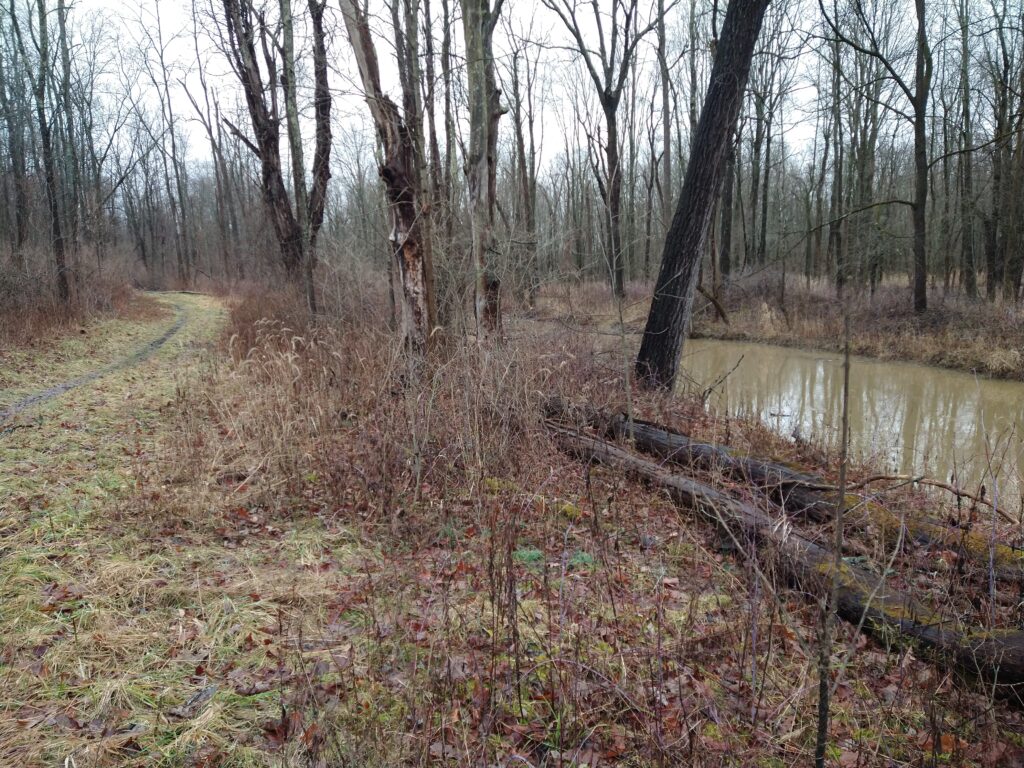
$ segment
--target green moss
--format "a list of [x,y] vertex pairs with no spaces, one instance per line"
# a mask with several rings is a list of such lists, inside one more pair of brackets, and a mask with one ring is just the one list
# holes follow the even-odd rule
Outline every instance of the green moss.
[[503,492],[518,492],[520,488],[514,483],[505,479],[493,477],[485,477],[483,480],[483,487],[486,492],[497,495]]
[[557,510],[560,515],[572,522],[577,522],[583,518],[583,513],[579,506],[571,502],[566,502],[559,503]]
[[518,549],[513,553],[513,557],[516,562],[526,565],[533,566],[538,566],[544,561],[544,555],[541,550],[531,547],[524,547]]

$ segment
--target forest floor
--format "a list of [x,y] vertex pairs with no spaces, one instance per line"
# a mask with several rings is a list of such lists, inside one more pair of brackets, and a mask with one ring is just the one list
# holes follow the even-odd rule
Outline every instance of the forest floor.
[[[741,557],[713,528],[678,510],[664,494],[602,467],[587,467],[557,449],[545,431],[539,405],[548,393],[617,408],[623,403],[622,362],[609,347],[605,308],[593,296],[554,321],[510,317],[507,345],[487,352],[453,343],[430,364],[411,369],[379,317],[355,310],[333,325],[307,326],[267,297],[221,302],[201,295],[158,296],[149,313],[100,324],[21,360],[3,408],[33,392],[110,365],[108,374],[17,415],[0,432],[0,764],[28,766],[258,766],[529,765],[534,766],[807,765],[812,756],[816,706],[817,602],[773,579],[772,556]],[[904,649],[870,641],[841,624],[836,641],[831,766],[1024,765],[1022,712]],[[649,418],[834,477],[835,456],[818,446],[785,442],[757,425],[714,418],[694,402],[632,393],[633,407]],[[958,554],[906,545],[900,582],[983,622],[995,612],[985,590],[950,567]],[[854,515],[851,556],[884,563],[893,540]],[[870,497],[896,514],[946,508],[942,497],[907,488]],[[182,316],[181,329],[149,357],[115,367],[167,331]],[[1002,602],[994,629],[1020,619]]]
[[[853,353],[881,359],[911,361],[1002,379],[1024,380],[1024,311],[1020,306],[1001,301],[971,300],[931,290],[929,311],[917,316],[910,307],[910,293],[906,287],[886,284],[873,296],[858,296],[850,298],[851,345]],[[759,342],[832,351],[843,349],[843,309],[830,285],[817,282],[806,288],[802,281],[789,279],[784,296],[778,278],[762,276],[739,280],[722,289],[719,297],[729,320],[725,324],[709,306],[694,319],[693,335],[698,337]]]

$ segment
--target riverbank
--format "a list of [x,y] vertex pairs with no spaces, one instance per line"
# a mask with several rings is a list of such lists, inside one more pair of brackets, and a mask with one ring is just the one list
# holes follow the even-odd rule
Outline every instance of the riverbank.
[[[161,354],[146,363],[144,392],[83,389],[46,428],[77,430],[101,449],[105,493],[82,505],[40,482],[41,458],[11,500],[5,535],[18,554],[0,573],[5,609],[4,683],[15,706],[0,733],[0,761],[43,766],[73,759],[89,765],[640,765],[790,765],[811,759],[816,715],[817,605],[774,574],[778,552],[753,551],[679,509],[664,493],[605,466],[588,466],[559,448],[542,418],[544,392],[615,411],[627,400],[623,365],[608,352],[608,336],[582,316],[526,325],[510,317],[510,342],[481,355],[475,344],[453,343],[412,373],[393,334],[353,310],[313,326],[292,314],[263,318],[274,301],[260,297],[237,303],[210,353],[180,365]],[[913,651],[870,642],[845,623],[837,635],[831,764],[869,766],[942,760],[956,765],[1010,765],[1023,751],[1021,714],[972,685],[956,683]],[[983,602],[989,585],[955,548],[907,541],[888,523],[921,514],[956,514],[950,500],[898,484],[856,489],[860,503],[850,513],[847,558],[882,575],[892,565],[894,585],[974,626],[995,630],[1012,627],[1013,610]],[[835,454],[810,442],[792,443],[755,422],[715,417],[696,400],[632,392],[634,413],[750,455],[770,456],[835,483]],[[744,497],[750,490],[712,470],[698,475],[724,492]],[[124,401],[142,423],[105,426]],[[793,519],[815,541],[831,541],[827,526]],[[34,441],[36,428],[12,432],[10,441]],[[1013,597],[1000,582],[997,598]]]
[[[868,357],[921,363],[1001,379],[1024,381],[1024,314],[1018,306],[942,296],[940,291],[931,292],[929,311],[918,316],[911,311],[909,293],[904,287],[886,285],[873,297],[850,298],[851,352]],[[808,349],[840,351],[843,345],[843,311],[830,286],[817,283],[809,288],[791,279],[783,296],[778,279],[742,280],[722,289],[719,297],[729,320],[725,324],[710,305],[695,317],[692,337],[764,343]]]

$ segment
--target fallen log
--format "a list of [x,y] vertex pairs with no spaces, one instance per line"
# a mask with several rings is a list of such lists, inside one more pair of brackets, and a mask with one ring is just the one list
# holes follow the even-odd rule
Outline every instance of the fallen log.
[[596,428],[600,433],[631,441],[639,450],[676,465],[720,472],[731,478],[751,485],[787,511],[802,514],[817,520],[828,519],[834,509],[834,501],[821,492],[807,487],[823,485],[824,480],[778,463],[745,456],[728,447],[694,440],[683,434],[643,420],[629,419],[623,413],[611,413],[588,406],[569,405],[558,398],[550,398],[544,407],[548,418]]
[[[644,420],[628,419],[623,413],[611,413],[588,406],[568,405],[556,397],[546,403],[546,412],[550,418],[593,427],[605,435],[630,441],[638,450],[674,465],[721,472],[732,479],[749,484],[788,512],[800,514],[817,521],[828,520],[834,511],[837,490],[819,477],[796,470],[776,462],[745,456],[726,446],[696,441],[682,433]],[[904,533],[915,542],[956,551],[1002,580],[1024,583],[1024,551],[970,530],[950,526],[937,519],[920,516],[897,516],[880,504],[851,495],[846,498],[847,509],[863,508],[868,519],[888,535],[895,536]]]
[[[748,482],[788,511],[806,514],[810,519],[825,520],[834,512],[837,492],[814,476],[796,471],[779,464],[740,456],[727,447],[695,442],[683,434],[640,420],[630,421],[621,416],[609,420],[611,435],[630,440],[641,451],[681,466],[696,465],[706,469],[718,469],[734,479]],[[846,499],[847,509],[863,508],[867,518],[892,537],[904,532],[915,542],[956,551],[985,570],[991,569],[998,579],[1024,582],[1024,551],[970,530],[948,526],[941,521],[921,516],[901,516],[894,514],[882,505],[851,494]]]
[[[943,617],[912,597],[888,586],[885,581],[856,566],[844,563],[839,569],[837,614],[848,622],[861,626],[873,636],[905,642],[913,641],[932,658],[971,677],[979,677],[995,685],[1008,687],[1019,703],[1024,704],[1024,632],[1013,630],[969,630],[955,619]],[[795,531],[778,526],[778,522],[757,509],[698,481],[673,473],[614,444],[556,425],[549,426],[559,446],[573,455],[629,472],[667,491],[678,504],[694,510],[717,525],[727,528],[737,540],[752,540],[772,546],[778,552],[782,571],[802,588],[820,594],[828,588],[834,570],[833,553]]]

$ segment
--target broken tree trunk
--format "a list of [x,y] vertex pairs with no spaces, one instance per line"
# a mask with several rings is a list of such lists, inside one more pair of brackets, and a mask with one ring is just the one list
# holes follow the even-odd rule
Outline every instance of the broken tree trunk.
[[[410,76],[403,81],[404,116],[395,103],[382,89],[378,61],[366,14],[356,0],[341,0],[342,15],[355,57],[366,99],[384,155],[378,171],[384,184],[391,215],[392,229],[390,237],[402,287],[403,301],[402,323],[406,346],[415,353],[425,351],[430,343],[436,319],[433,294],[433,281],[429,247],[429,204],[421,184],[420,169],[418,96],[411,83],[419,80]],[[402,50],[399,56],[407,56],[410,51]]]
[[[913,598],[887,586],[885,581],[856,566],[844,564],[838,575],[837,615],[874,635],[903,642],[915,642],[934,659],[970,677],[979,677],[1009,691],[1018,703],[1024,704],[1024,632],[1016,630],[969,630],[953,618],[945,618]],[[754,508],[695,480],[668,472],[659,465],[605,441],[560,427],[549,427],[562,448],[578,457],[629,472],[666,490],[678,504],[694,510],[729,533],[737,541],[751,540],[772,546],[778,553],[781,571],[802,588],[819,593],[828,587],[833,569],[833,553]]]

